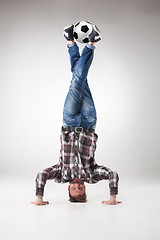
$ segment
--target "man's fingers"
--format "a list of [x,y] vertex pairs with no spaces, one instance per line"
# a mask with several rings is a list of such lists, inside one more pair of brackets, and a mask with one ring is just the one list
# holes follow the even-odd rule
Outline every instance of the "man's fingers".
[[112,202],[111,203],[108,199],[108,201],[102,201],[102,204],[115,205],[123,202],[120,201]]
[[30,202],[31,204],[38,205],[45,205],[50,203],[48,201],[44,201],[40,203],[36,202]]
[[103,205],[105,203],[106,204],[110,201],[102,201]]
[[29,203],[36,205],[40,205],[36,202],[31,202]]
[[34,203],[37,205],[45,205],[50,203],[48,201],[44,201],[40,203]]

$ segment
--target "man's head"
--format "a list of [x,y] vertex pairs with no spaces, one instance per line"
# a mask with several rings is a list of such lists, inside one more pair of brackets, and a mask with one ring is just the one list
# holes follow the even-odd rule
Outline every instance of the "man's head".
[[70,199],[68,199],[72,202],[84,202],[88,201],[86,199],[86,194],[85,189],[86,189],[83,180],[82,182],[79,178],[75,178],[75,179],[71,181],[68,187],[69,195]]

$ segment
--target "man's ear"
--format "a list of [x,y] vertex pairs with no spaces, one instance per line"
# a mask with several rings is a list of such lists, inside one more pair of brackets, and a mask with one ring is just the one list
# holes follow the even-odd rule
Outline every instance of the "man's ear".
[[68,192],[70,189],[70,185],[68,185]]

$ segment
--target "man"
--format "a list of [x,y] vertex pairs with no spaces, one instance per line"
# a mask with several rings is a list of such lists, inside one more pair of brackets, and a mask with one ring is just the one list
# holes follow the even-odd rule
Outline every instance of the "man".
[[121,202],[116,200],[116,196],[118,193],[118,183],[119,177],[117,172],[106,167],[97,165],[94,158],[98,136],[95,132],[96,123],[97,119],[95,106],[93,100],[88,84],[87,78],[88,72],[92,62],[95,48],[94,44],[101,40],[100,32],[94,24],[93,29],[89,37],[89,41],[84,48],[81,55],[79,53],[79,49],[77,45],[74,41],[74,37],[73,33],[74,25],[69,25],[64,30],[64,35],[68,42],[67,46],[70,57],[72,80],[65,102],[63,112],[63,124],[60,137],[61,145],[59,161],[57,164],[45,169],[37,174],[36,181],[36,201],[31,203],[38,205],[45,205],[50,203],[47,201],[43,201],[44,189],[47,180],[53,179],[59,183],[64,183],[69,182],[68,190],[69,196],[71,202],[87,202],[86,194],[86,190],[84,182],[90,183],[92,184],[104,179],[109,180],[110,194],[110,200],[101,202],[114,205]]

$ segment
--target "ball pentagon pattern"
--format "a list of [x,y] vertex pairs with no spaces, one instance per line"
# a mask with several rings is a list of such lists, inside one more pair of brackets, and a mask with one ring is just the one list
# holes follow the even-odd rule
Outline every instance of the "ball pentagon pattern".
[[89,41],[88,37],[91,32],[92,32],[92,28],[93,28],[91,23],[87,21],[80,21],[82,22],[77,22],[79,23],[75,24],[74,29],[74,36],[75,40],[81,43],[85,43],[89,42]]

